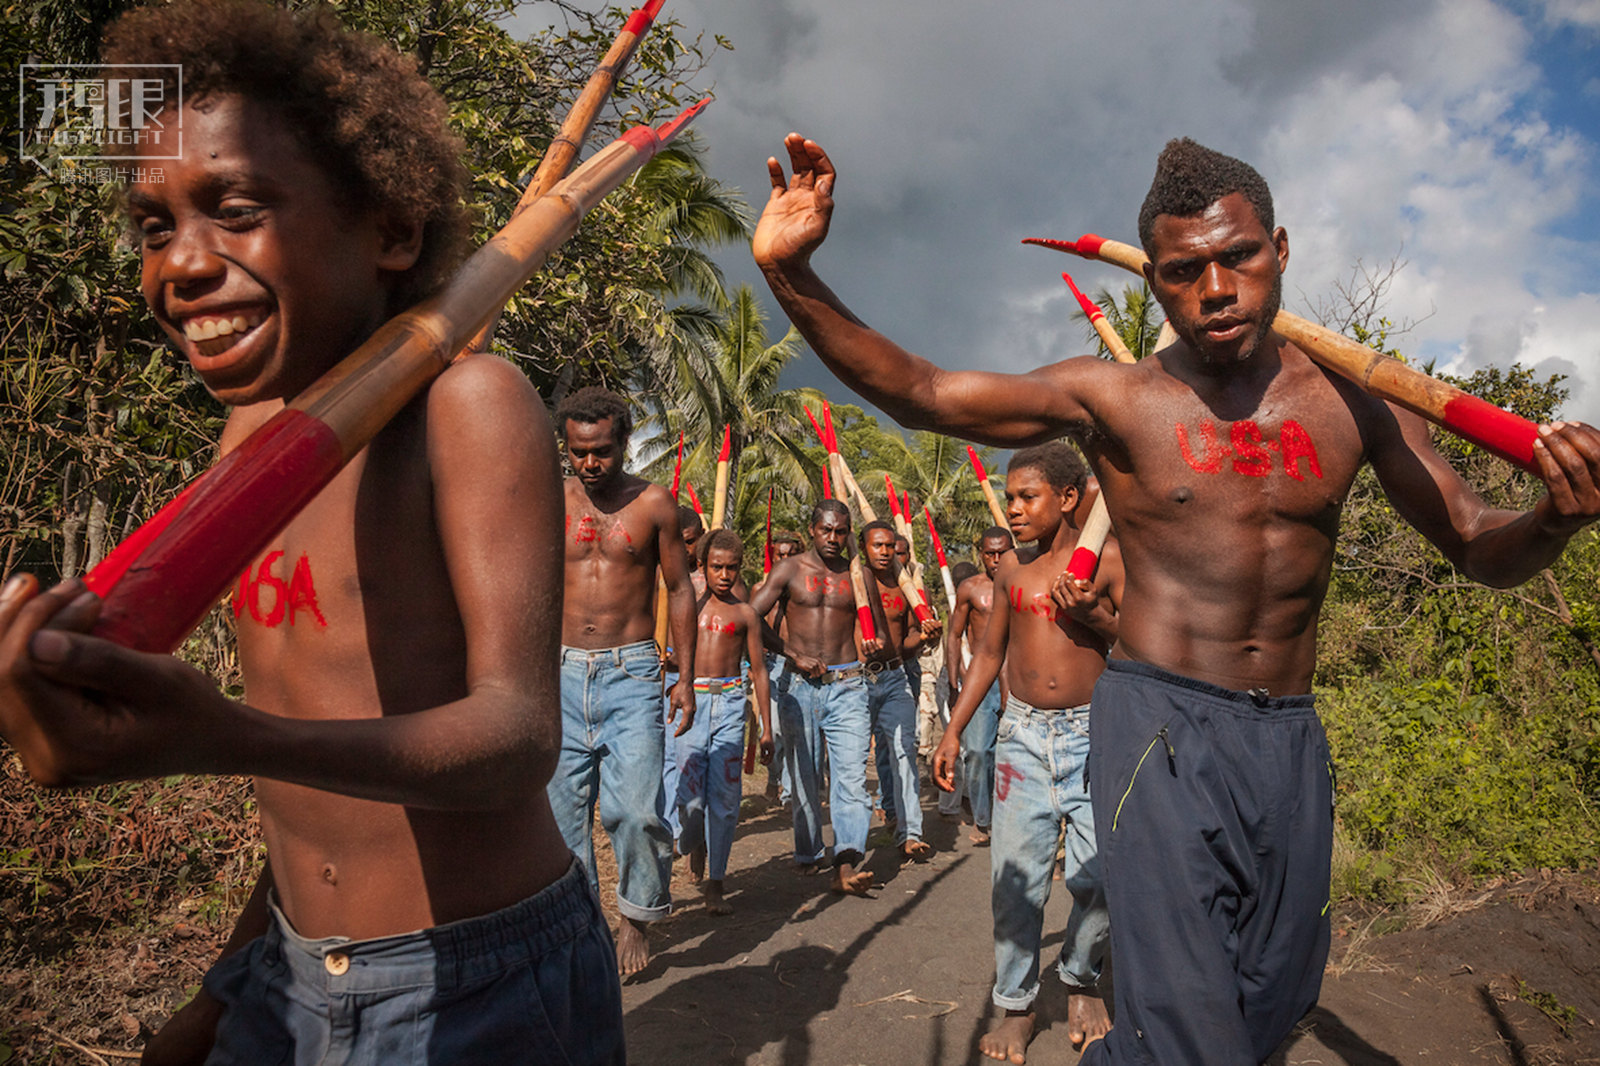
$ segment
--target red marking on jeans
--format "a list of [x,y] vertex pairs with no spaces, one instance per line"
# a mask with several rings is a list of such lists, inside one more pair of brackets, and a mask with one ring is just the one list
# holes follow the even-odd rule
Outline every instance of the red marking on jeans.
[[1234,472],[1253,477],[1264,477],[1271,473],[1273,465],[1271,458],[1262,446],[1262,436],[1258,424],[1252,420],[1240,420],[1232,424],[1230,438],[1236,454],[1232,464]]
[[1311,475],[1319,479],[1323,476],[1315,446],[1308,432],[1298,423],[1293,420],[1285,420],[1281,430],[1281,453],[1286,473],[1295,480],[1304,480],[1299,463],[1301,458],[1307,459],[1307,468]]
[[1012,781],[1025,781],[1025,776],[1010,763],[1001,763],[995,767],[995,792],[997,801],[1003,801],[1007,799]]
[[740,784],[742,777],[742,772],[744,760],[742,756],[732,756],[724,758],[724,777],[726,782],[730,784]]
[[1540,470],[1533,456],[1538,430],[1535,424],[1474,396],[1462,394],[1446,402],[1442,415],[1442,423],[1445,427],[1501,457],[1535,474]]
[[1226,446],[1219,445],[1216,436],[1215,425],[1209,420],[1203,420],[1199,427],[1201,437],[1205,447],[1205,459],[1196,460],[1191,450],[1187,427],[1183,422],[1175,423],[1175,429],[1180,449],[1185,460],[1191,468],[1200,473],[1217,473],[1221,471],[1223,460],[1228,453]]

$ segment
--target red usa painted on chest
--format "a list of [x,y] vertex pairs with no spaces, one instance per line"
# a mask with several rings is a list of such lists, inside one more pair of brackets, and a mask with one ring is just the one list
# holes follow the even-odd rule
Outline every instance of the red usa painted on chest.
[[[246,610],[254,621],[268,628],[275,628],[286,621],[293,627],[303,612],[319,627],[326,627],[327,623],[319,608],[308,556],[302,552],[287,581],[275,574],[272,569],[285,554],[280,550],[267,553],[253,572],[248,566],[240,575],[231,604],[236,621],[242,620]],[[263,588],[270,594],[270,606],[263,603]]]
[[579,545],[597,542],[602,536],[609,541],[621,541],[630,546],[633,544],[631,537],[621,520],[614,520],[612,524],[603,531],[599,528],[593,515],[581,515],[575,527],[570,513],[566,518],[566,530],[574,545]]
[[1276,466],[1274,455],[1281,458],[1283,471],[1294,480],[1305,481],[1306,471],[1319,480],[1323,475],[1316,448],[1309,433],[1295,420],[1284,420],[1277,440],[1265,439],[1259,426],[1254,420],[1241,420],[1228,424],[1226,444],[1219,437],[1219,425],[1209,418],[1198,422],[1198,434],[1201,454],[1197,457],[1187,424],[1176,422],[1174,428],[1180,452],[1189,466],[1198,473],[1219,474],[1230,457],[1233,472],[1247,476],[1262,477],[1270,475]]

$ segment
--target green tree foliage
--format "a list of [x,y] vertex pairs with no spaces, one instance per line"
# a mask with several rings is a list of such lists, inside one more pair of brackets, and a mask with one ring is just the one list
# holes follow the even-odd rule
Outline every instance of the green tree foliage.
[[[1136,359],[1141,359],[1155,350],[1165,316],[1146,283],[1125,285],[1120,296],[1105,288],[1097,289],[1090,297],[1102,310],[1111,326]],[[1080,310],[1073,313],[1074,318],[1084,323],[1087,337],[1102,358],[1111,359],[1111,353],[1099,337],[1085,312]]]

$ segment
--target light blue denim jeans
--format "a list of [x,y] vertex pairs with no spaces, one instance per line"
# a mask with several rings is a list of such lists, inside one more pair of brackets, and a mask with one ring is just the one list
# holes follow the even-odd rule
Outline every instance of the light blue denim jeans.
[[917,703],[906,669],[901,666],[869,676],[867,687],[869,715],[874,737],[880,789],[885,816],[896,822],[896,844],[921,839],[923,826],[917,763]]
[[639,921],[654,921],[669,914],[672,841],[664,820],[662,688],[660,656],[653,641],[647,640],[616,648],[591,650],[563,647],[561,659],[562,745],[557,769],[547,789],[554,816],[568,846],[585,862],[593,886],[598,890],[591,826],[597,801],[602,825],[610,838],[618,867],[617,903],[623,916]]
[[341,937],[310,939],[298,934],[273,904],[268,931],[213,967],[204,980],[204,989],[224,1007],[208,1062],[212,1066],[260,1066],[266,1064],[365,1066],[422,1066],[429,1063],[499,1063],[536,1066],[620,1064],[625,1061],[620,987],[612,942],[604,916],[580,866],[575,860],[567,874],[529,899],[491,914],[411,933],[359,941]]
[[[794,801],[793,810],[796,864],[821,862],[826,850],[821,821],[821,788],[825,772],[830,779],[829,802],[834,839],[834,861],[857,865],[864,857],[872,805],[865,784],[869,726],[865,680],[859,676],[841,680],[818,681],[794,671],[788,685],[789,697],[782,704]],[[855,667],[857,662],[830,667],[830,673]]]
[[789,661],[778,654],[766,653],[770,687],[770,701],[774,750],[770,773],[778,775],[779,784],[779,803],[788,803],[792,795],[792,786],[788,761],[786,757],[786,741],[782,726],[782,701],[787,698],[788,681],[791,671]]
[[1082,988],[1094,988],[1109,950],[1109,919],[1096,848],[1095,828],[1086,776],[1089,741],[1089,706],[1063,710],[1040,710],[1013,696],[1008,700],[997,731],[994,811],[991,861],[996,973],[993,1003],[1007,1010],[1026,1010],[1038,994],[1043,911],[1051,890],[1058,836],[1064,825],[1067,839],[1062,883],[1074,896],[1057,971],[1064,982]]
[[[678,845],[680,838],[680,826],[676,801],[679,785],[679,764],[676,749],[679,739],[674,735],[679,723],[672,719],[672,708],[670,694],[679,677],[677,671],[666,671],[663,678],[663,689],[661,701],[663,730],[663,762],[662,779],[665,804],[662,816],[674,845]],[[683,854],[686,850],[679,846],[678,853]]]
[[958,762],[960,769],[956,793],[957,804],[963,791],[969,799],[975,824],[978,828],[989,829],[992,821],[996,740],[1001,707],[999,685],[994,682],[983,697],[960,737],[961,750]]
[[679,773],[675,803],[678,813],[680,851],[686,854],[701,845],[707,850],[706,877],[719,881],[725,878],[740,809],[747,699],[741,678],[695,679],[696,714],[690,730],[675,740]]

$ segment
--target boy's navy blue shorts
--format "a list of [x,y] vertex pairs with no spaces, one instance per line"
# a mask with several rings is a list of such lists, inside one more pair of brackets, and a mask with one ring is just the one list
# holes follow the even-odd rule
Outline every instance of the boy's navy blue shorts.
[[1227,689],[1135,662],[1111,659],[1092,696],[1089,771],[1098,842],[1110,911],[1116,1011],[1112,1033],[1086,1050],[1081,1064],[1257,1064],[1266,1059],[1316,1000],[1329,945],[1328,901],[1332,831],[1332,773],[1326,739],[1310,695],[1271,698]]

